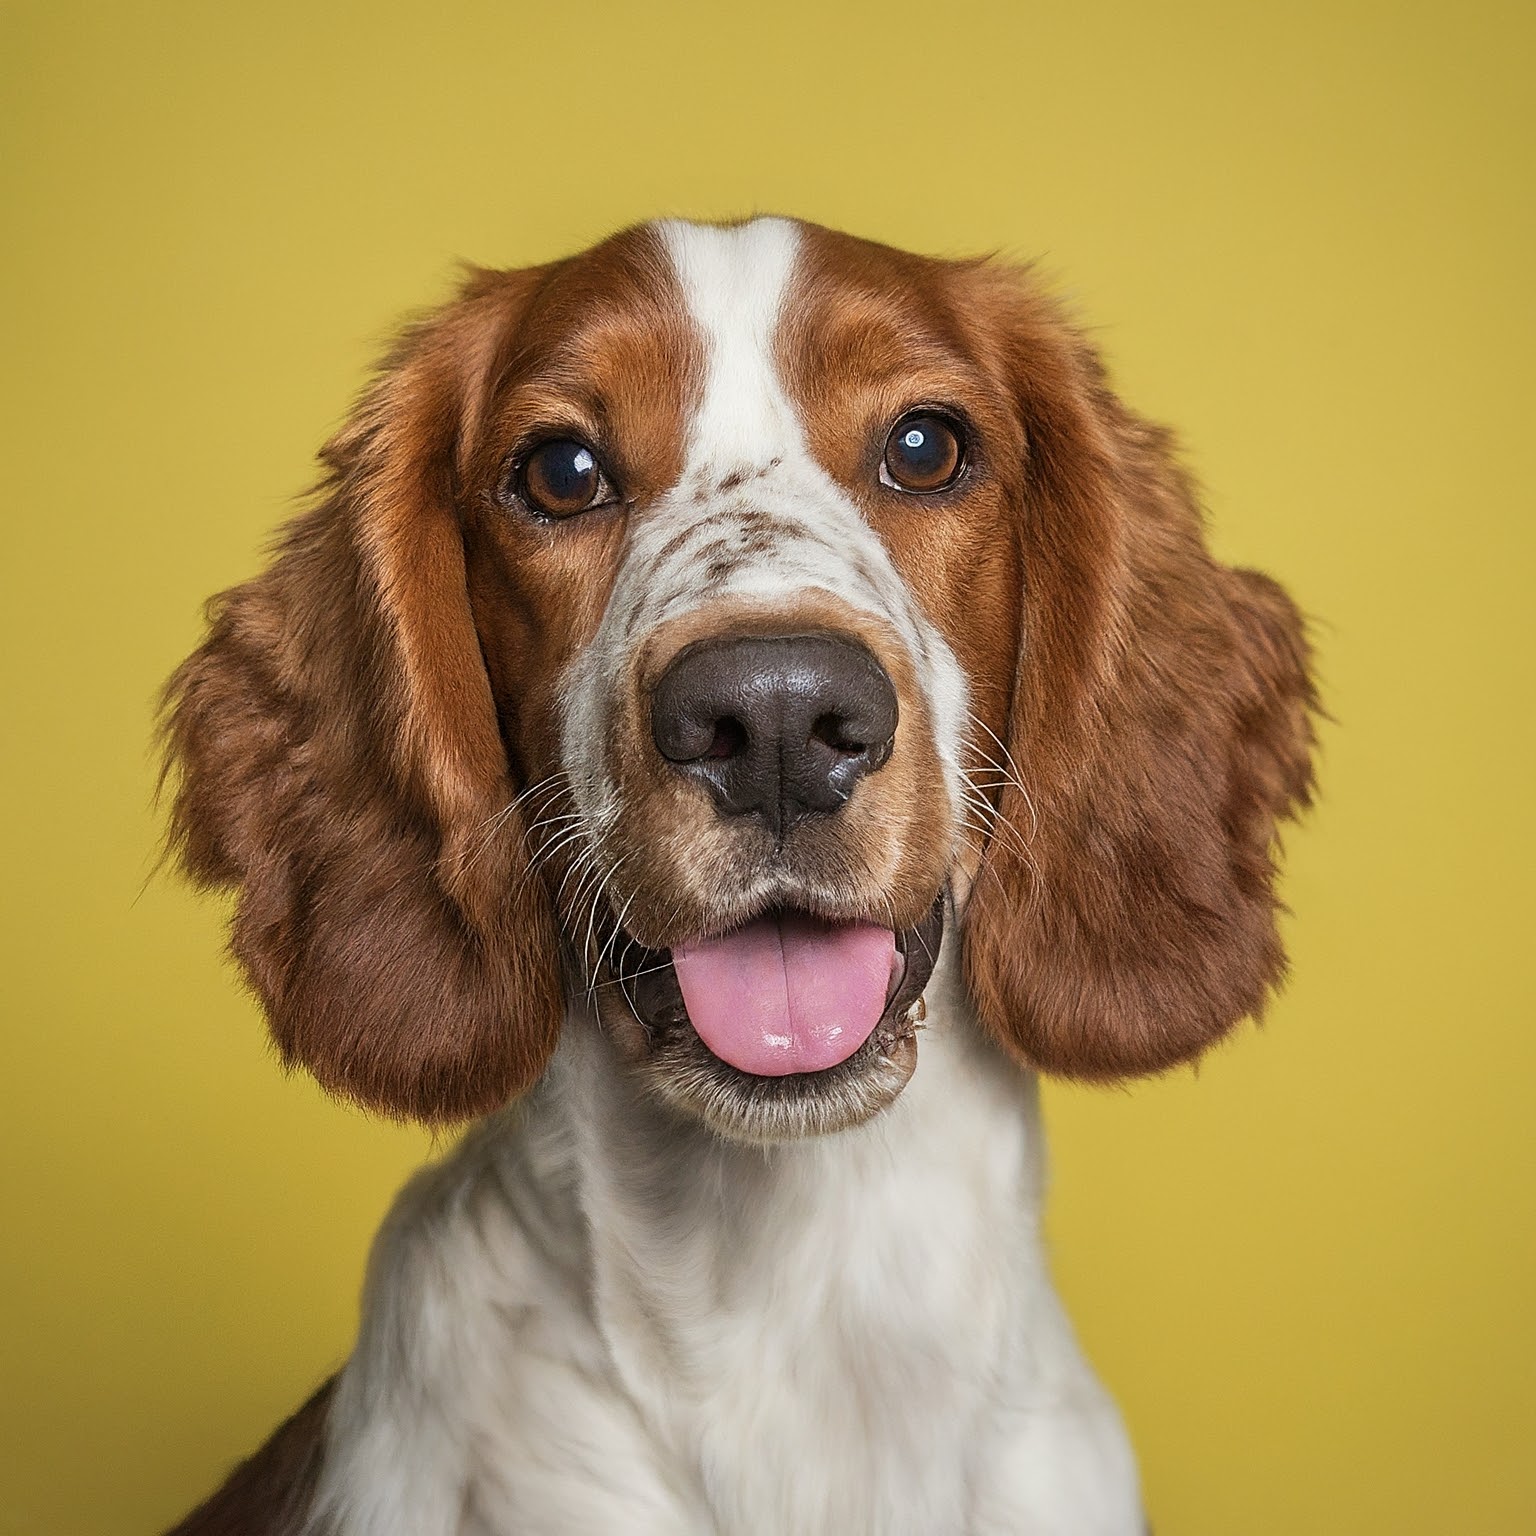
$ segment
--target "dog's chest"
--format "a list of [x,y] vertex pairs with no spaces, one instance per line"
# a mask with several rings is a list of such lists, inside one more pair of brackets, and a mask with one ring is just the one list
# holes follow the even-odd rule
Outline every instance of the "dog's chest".
[[766,1269],[733,1292],[707,1330],[691,1326],[670,1341],[681,1389],[672,1403],[653,1401],[680,1452],[695,1459],[721,1528],[733,1530],[959,1530],[974,1426],[984,1417],[1007,1321],[1005,1298],[995,1273],[954,1273],[953,1255],[977,1248],[963,1221],[929,1235],[875,1232],[851,1212],[843,1232],[808,1232],[778,1267]]
[[1020,1220],[1033,1218],[1019,1175],[1026,1154],[1018,1105],[991,1142],[914,1102],[876,1130],[754,1159],[721,1148],[721,1167],[706,1159],[678,1186],[642,1158],[618,1161],[618,1181],[591,1193],[596,1315],[617,1374],[658,1444],[699,1490],[721,1531],[944,1531],[964,1528],[967,1483],[1000,1376],[1008,1369],[1020,1309]]

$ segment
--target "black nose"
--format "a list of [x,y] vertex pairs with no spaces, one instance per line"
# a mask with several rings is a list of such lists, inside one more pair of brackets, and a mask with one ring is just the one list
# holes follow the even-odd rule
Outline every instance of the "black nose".
[[860,644],[830,635],[716,639],[689,646],[674,659],[655,687],[652,700],[652,732],[658,751],[680,772],[704,785],[725,814],[760,816],[777,839],[805,817],[835,812],[850,796],[858,779],[880,768],[890,756],[898,720],[897,696],[889,677],[873,655]]

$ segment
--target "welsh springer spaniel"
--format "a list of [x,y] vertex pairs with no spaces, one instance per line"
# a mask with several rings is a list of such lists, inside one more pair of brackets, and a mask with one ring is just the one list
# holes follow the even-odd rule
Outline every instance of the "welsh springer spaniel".
[[269,569],[216,601],[207,638],[167,691],[176,845],[195,880],[236,890],[232,943],[285,1059],[366,1107],[439,1125],[481,1117],[449,1156],[408,1185],[376,1242],[352,1358],[179,1532],[323,1536],[809,1536],[1139,1532],[1136,1467],[1115,1409],[1086,1366],[1050,1285],[1039,1234],[1043,1162],[1034,1071],[1106,1081],[1187,1062],[1260,1006],[1283,972],[1273,887],[1275,823],[1308,800],[1312,694],[1298,613],[1270,579],[1214,562],[1169,437],[1117,401],[1091,348],[1026,274],[991,262],[930,260],[781,218],[724,227],[655,223],[530,271],[473,271],[456,299],[409,330],[330,444],[319,502],[290,526]]

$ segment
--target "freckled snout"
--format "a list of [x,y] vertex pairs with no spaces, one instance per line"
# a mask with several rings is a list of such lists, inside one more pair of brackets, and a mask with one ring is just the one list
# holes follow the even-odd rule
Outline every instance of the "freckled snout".
[[805,818],[836,812],[851,795],[858,780],[882,767],[890,757],[898,720],[897,692],[883,667],[862,644],[831,635],[707,639],[686,648],[672,661],[655,686],[652,698],[652,734],[657,749],[677,772],[702,784],[725,816],[758,816],[777,840]]

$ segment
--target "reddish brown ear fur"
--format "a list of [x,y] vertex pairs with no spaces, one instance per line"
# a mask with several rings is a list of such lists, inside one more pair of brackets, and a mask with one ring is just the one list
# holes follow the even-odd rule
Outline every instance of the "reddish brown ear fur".
[[1174,462],[1168,436],[1129,414],[1107,389],[1099,362],[1045,302],[1013,289],[987,299],[998,311],[1002,367],[1019,399],[1029,446],[1022,517],[1026,584],[1022,648],[1012,701],[1009,748],[1029,795],[1007,786],[1000,811],[1030,844],[1027,863],[1011,838],[994,838],[974,888],[966,925],[965,972],[982,1020],[1006,1047],[1045,1070],[1089,1080],[1155,1072],[1196,1055],[1260,1006],[1285,969],[1277,931],[1272,853],[1277,821],[1309,801],[1313,695],[1302,623],[1283,590],[1261,575],[1222,567],[1205,550],[1193,488]]
[[171,679],[166,696],[167,765],[179,772],[171,835],[189,873],[202,884],[236,887],[232,947],[263,1004],[284,1060],[306,1066],[329,1089],[373,1108],[438,1122],[497,1108],[537,1078],[555,1044],[563,1009],[556,935],[547,897],[528,873],[520,820],[506,811],[515,796],[469,609],[453,494],[455,441],[469,426],[523,280],[482,275],[457,304],[410,333],[323,458],[329,472],[318,507],[292,523],[266,573],[213,601],[208,638]]

